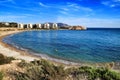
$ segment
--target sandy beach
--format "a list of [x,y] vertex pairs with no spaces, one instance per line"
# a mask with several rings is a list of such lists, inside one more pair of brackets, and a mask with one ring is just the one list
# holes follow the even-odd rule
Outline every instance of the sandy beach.
[[14,48],[14,47],[9,46],[11,45],[7,45],[7,44],[2,42],[2,39],[6,36],[11,34],[20,33],[18,32],[23,32],[23,30],[16,30],[18,29],[13,30],[5,31],[7,29],[2,29],[0,32],[0,53],[4,55],[9,57],[13,57],[17,59],[22,59],[27,61],[31,61],[35,59],[39,59],[36,57],[32,56],[28,54],[24,51],[19,50]]

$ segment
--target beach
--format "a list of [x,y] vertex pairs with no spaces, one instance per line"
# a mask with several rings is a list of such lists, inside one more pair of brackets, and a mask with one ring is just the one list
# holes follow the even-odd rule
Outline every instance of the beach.
[[[18,48],[15,47],[3,42],[2,39],[7,36],[14,34],[19,33],[26,31],[34,31],[32,30],[20,30],[16,28],[14,29],[11,28],[7,29],[5,28],[1,29],[0,27],[1,32],[0,30],[0,54],[2,54],[9,57],[14,57],[16,59],[20,60],[21,59],[27,61],[32,61],[36,59],[38,60],[39,59],[44,59],[52,62],[53,63],[61,64],[69,66],[80,66],[89,65],[93,65],[94,63],[80,62],[78,63],[70,61],[65,60],[63,59],[52,57],[46,54],[39,54],[31,52],[28,50],[22,50]],[[99,65],[97,64],[101,65],[101,63],[95,63],[96,65],[93,66]],[[104,66],[104,63],[103,64],[102,62],[102,66]]]
[[7,44],[2,42],[2,40],[5,36],[17,33],[22,32],[25,30],[20,30],[16,29],[7,31],[5,31],[6,27],[5,29],[1,28],[3,29],[0,31],[0,53],[4,55],[9,57],[13,57],[17,59],[22,59],[28,61],[33,61],[35,59],[39,59],[36,57],[32,56],[28,54],[24,51],[16,49],[15,48],[10,46],[10,45]]
[[18,33],[26,31],[32,31],[30,30],[20,30],[16,28],[15,29],[9,28],[5,29],[7,28],[4,28],[0,29],[0,53],[4,55],[5,56],[10,57],[14,57],[14,58],[19,60],[20,59],[27,61],[31,61],[35,60],[42,59],[48,60],[56,64],[61,64],[66,65],[73,66],[77,65],[75,66],[86,65],[82,63],[77,63],[65,60],[54,58],[44,54],[38,54],[40,55],[33,53],[32,53],[28,51],[19,49],[10,45],[8,45],[8,44],[3,42],[2,39],[7,36]]

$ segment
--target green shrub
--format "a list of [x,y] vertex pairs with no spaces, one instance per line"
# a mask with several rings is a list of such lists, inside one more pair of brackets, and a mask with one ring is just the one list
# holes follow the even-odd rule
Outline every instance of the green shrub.
[[71,68],[67,69],[67,71],[71,76],[72,74],[72,78],[74,79],[78,79],[77,80],[81,79],[81,77],[85,78],[86,76],[88,80],[94,80],[98,79],[105,80],[120,80],[120,73],[119,73],[112,71],[111,71],[107,68],[97,68],[86,66],[81,66],[83,67],[75,68]]
[[13,60],[16,60],[12,57],[7,57],[1,54],[0,55],[0,65],[9,63]]
[[4,73],[0,72],[0,80],[3,80],[3,74]]
[[23,68],[32,66],[32,64],[25,61],[26,60],[21,60],[20,64],[19,62],[18,65],[19,67]]
[[20,72],[17,71],[9,73],[14,76],[15,79],[12,80],[30,80],[27,74],[25,73]]
[[16,80],[68,80],[66,79],[71,80],[75,80],[86,79],[87,77],[87,80],[98,80],[96,79],[105,80],[120,80],[120,73],[116,73],[116,72],[109,70],[111,69],[105,68],[98,68],[86,66],[79,67],[75,68],[73,67],[65,69],[64,66],[60,65],[55,65],[48,61],[41,59],[43,60],[39,60],[31,61],[30,63],[24,62],[26,61],[21,61],[19,64],[19,66],[25,69],[25,72],[24,73],[20,72],[14,72],[14,76],[16,77]]
[[63,66],[59,65],[61,66],[56,66],[53,64],[52,64],[49,62],[45,60],[41,60],[41,62],[42,68],[41,66],[42,70],[42,71],[44,75],[44,79],[51,80],[64,80],[65,79],[67,75],[66,71],[65,71]]
[[[33,61],[29,63],[25,62],[26,61],[22,61],[17,65],[23,68],[25,68],[25,72],[23,73],[16,72],[16,74],[14,74],[15,78],[19,80],[23,80],[21,79],[27,80],[25,79],[32,80],[65,80],[65,79],[67,75],[66,71],[65,73],[64,67],[60,65],[61,66],[56,66],[53,64],[45,60],[37,60]],[[22,76],[24,77],[21,77]]]

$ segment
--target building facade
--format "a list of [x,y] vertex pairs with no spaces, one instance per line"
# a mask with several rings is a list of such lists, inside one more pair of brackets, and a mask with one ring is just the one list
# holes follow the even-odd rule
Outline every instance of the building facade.
[[33,24],[27,24],[27,28],[31,28],[32,29],[33,28]]
[[58,29],[58,27],[57,23],[47,23],[43,24],[18,24],[18,26],[16,27],[21,28],[26,28],[30,29],[34,28],[35,30],[35,28],[40,29]]
[[24,28],[24,24],[18,24],[18,26],[16,27],[20,28]]

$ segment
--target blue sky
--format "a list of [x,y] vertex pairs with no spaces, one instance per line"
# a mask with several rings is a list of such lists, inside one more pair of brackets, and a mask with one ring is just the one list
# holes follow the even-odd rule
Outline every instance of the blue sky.
[[53,22],[61,22],[66,23],[72,25],[81,25],[89,27],[120,27],[120,0],[0,0],[0,21],[18,22],[21,23],[36,23]]

